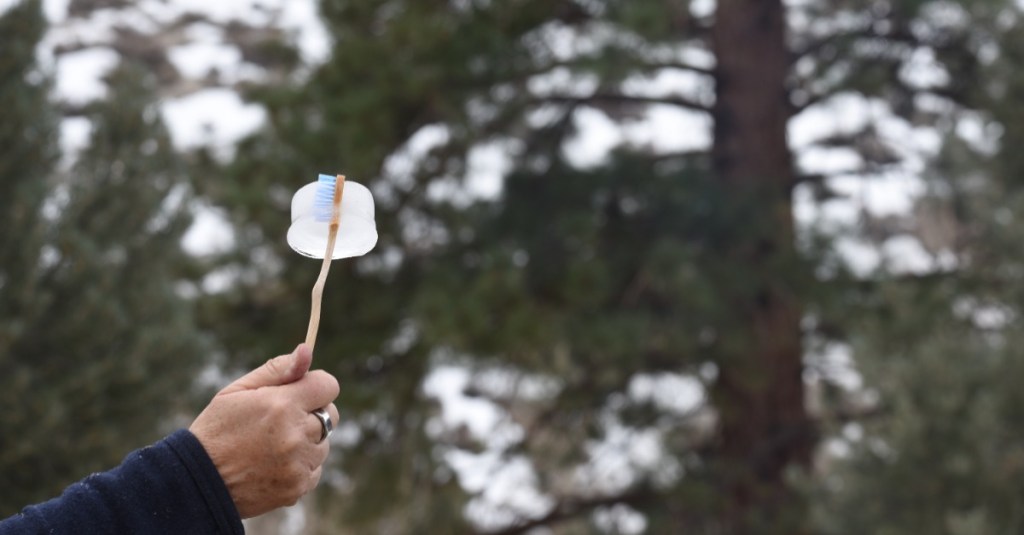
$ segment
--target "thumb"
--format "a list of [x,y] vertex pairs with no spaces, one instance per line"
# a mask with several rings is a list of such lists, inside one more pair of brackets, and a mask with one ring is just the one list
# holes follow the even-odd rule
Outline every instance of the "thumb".
[[298,345],[291,354],[283,355],[270,359],[266,363],[233,382],[220,392],[224,394],[246,390],[252,390],[264,387],[285,385],[301,379],[309,369],[312,359],[312,352],[309,346],[304,343]]

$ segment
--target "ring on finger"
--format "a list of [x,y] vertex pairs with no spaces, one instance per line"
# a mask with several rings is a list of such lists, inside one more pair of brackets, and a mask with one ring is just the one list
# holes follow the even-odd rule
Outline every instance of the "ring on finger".
[[328,413],[323,407],[312,411],[312,414],[317,417],[321,424],[321,435],[317,443],[323,442],[326,438],[330,436],[333,431],[333,426],[330,415]]

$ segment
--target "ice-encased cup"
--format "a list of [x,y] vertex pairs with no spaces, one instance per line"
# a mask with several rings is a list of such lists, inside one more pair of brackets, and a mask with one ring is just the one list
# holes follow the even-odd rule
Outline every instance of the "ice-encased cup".
[[[378,238],[374,216],[374,205],[372,196],[368,188],[356,182],[345,180],[340,212],[339,228],[333,253],[332,260],[364,255],[374,248]],[[292,222],[287,234],[287,243],[298,253],[311,258],[323,259],[326,251],[329,229],[329,221],[317,221],[314,215],[314,201],[319,183],[314,182],[301,187],[293,197],[291,205],[291,218]]]

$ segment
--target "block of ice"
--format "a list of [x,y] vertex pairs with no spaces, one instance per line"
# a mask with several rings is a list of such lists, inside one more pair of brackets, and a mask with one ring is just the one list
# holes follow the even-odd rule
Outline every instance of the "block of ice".
[[[338,259],[364,255],[374,248],[378,238],[374,216],[374,204],[372,196],[368,188],[354,181],[345,180],[340,213],[339,227],[332,259]],[[314,182],[301,187],[293,197],[291,205],[291,217],[292,223],[287,234],[287,242],[296,252],[311,258],[323,259],[326,251],[329,229],[329,222],[318,221],[314,215],[314,201],[319,184]]]

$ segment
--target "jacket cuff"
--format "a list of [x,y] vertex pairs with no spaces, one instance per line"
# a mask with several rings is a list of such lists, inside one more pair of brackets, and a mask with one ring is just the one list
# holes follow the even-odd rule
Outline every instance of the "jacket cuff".
[[223,480],[205,449],[196,437],[189,430],[181,429],[166,437],[165,442],[180,459],[187,469],[206,504],[212,518],[217,524],[218,532],[228,534],[244,535],[244,530],[238,510]]

